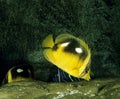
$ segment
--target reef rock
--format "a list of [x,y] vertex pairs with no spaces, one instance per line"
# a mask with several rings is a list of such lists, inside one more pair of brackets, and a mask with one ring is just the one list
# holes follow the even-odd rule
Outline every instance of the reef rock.
[[29,80],[12,83],[6,84],[0,87],[0,99],[119,99],[120,97],[120,79],[118,78],[114,79],[96,79],[89,81],[72,82],[58,83],[50,82],[52,83],[43,82],[39,81]]

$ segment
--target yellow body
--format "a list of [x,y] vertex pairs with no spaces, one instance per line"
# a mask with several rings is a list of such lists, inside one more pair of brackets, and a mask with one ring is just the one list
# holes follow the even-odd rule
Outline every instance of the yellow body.
[[[90,66],[91,58],[91,54],[90,50],[88,46],[84,41],[69,34],[62,34],[58,36],[54,39],[56,40],[54,42],[53,37],[52,35],[48,35],[43,41],[42,43],[42,47],[45,48],[43,52],[44,57],[50,62],[54,64],[59,68],[71,75],[78,78],[82,78],[86,80],[90,80]],[[82,53],[84,50],[81,49],[83,48],[85,49],[85,55],[87,54],[84,59],[81,58]],[[75,46],[75,49],[79,48],[78,52],[76,51],[71,51],[71,52],[68,50],[74,49]],[[72,44],[72,41],[79,43],[78,44],[76,47],[75,44]],[[64,50],[67,48],[67,51]],[[56,49],[54,49],[55,47],[56,45]],[[87,68],[87,73],[86,71]]]

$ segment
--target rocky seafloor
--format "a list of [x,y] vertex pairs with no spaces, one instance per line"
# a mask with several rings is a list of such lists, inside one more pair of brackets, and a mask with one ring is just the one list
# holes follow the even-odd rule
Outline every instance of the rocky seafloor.
[[95,79],[88,81],[83,81],[85,80],[78,82],[72,82],[58,83],[50,82],[52,83],[37,81],[32,80],[28,80],[12,83],[6,84],[0,87],[0,99],[120,99],[120,79],[118,78],[106,78],[102,79]]

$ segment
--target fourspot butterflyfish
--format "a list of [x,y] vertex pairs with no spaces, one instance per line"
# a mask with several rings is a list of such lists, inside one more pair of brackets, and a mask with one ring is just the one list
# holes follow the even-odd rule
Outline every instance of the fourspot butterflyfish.
[[91,53],[90,49],[85,41],[70,34],[62,34],[58,35],[55,39],[51,33],[50,35],[49,35],[43,40],[42,45],[42,46],[44,50],[43,49],[43,54],[46,60],[47,60],[57,66],[58,68],[67,73],[70,75],[69,77],[73,76],[71,77],[81,78],[86,80],[90,80],[90,74],[91,70],[90,69],[91,57]]
[[5,77],[2,83],[3,84],[15,82],[24,80],[29,79],[33,79],[34,78],[34,74],[33,67],[30,65],[21,65],[17,66],[14,66],[7,71],[9,72],[7,72]]

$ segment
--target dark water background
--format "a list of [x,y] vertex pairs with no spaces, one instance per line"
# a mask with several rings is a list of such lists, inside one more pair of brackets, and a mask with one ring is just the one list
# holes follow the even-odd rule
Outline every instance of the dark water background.
[[119,41],[120,35],[120,0],[1,0],[0,3],[0,80],[1,82],[9,68],[22,64],[32,64],[35,71],[36,79],[44,81],[48,81],[52,77],[56,71],[54,71],[55,67],[44,59],[42,55],[41,42],[48,34],[52,34],[57,35],[63,33],[69,33],[81,38],[85,40],[88,44],[91,49],[92,53],[92,64],[91,64],[94,75],[92,78],[111,77],[120,77],[120,50],[119,52],[120,46],[120,39]]

